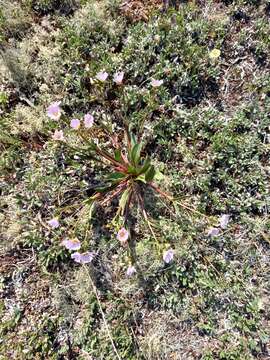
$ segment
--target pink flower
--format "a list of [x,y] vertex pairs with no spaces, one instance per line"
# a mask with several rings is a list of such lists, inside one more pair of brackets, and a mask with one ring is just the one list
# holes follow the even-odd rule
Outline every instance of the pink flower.
[[86,114],[84,117],[84,126],[87,128],[91,128],[93,125],[94,121],[94,117],[90,114]]
[[125,244],[129,236],[129,234],[127,230],[124,227],[122,228],[118,231],[117,238],[122,244]]
[[130,265],[127,269],[126,274],[128,275],[126,276],[131,276],[136,273],[136,268],[134,266]]
[[59,227],[60,226],[59,222],[57,218],[53,218],[47,222],[52,229],[55,229]]
[[72,254],[71,257],[75,262],[84,264],[89,263],[93,260],[95,254],[92,252],[88,252],[82,253],[76,252]]
[[152,79],[151,84],[152,87],[158,87],[162,85],[163,84],[163,80],[160,80]]
[[71,129],[72,128],[76,130],[78,130],[80,126],[80,120],[78,119],[72,119],[70,122]]
[[52,139],[58,141],[63,141],[64,139],[64,135],[62,130],[55,130],[54,134],[52,135]]
[[222,229],[226,229],[227,226],[229,222],[230,217],[231,216],[227,214],[223,214],[220,218],[219,220],[220,224],[220,226]]
[[117,85],[121,85],[123,81],[124,76],[124,72],[122,71],[120,72],[118,72],[114,74],[113,80]]
[[168,264],[169,263],[173,260],[174,254],[174,250],[172,249],[170,249],[166,251],[163,254],[163,258],[164,262]]
[[47,114],[49,118],[56,121],[60,119],[61,115],[61,111],[60,104],[62,102],[55,102],[51,104],[50,104],[48,108],[47,109]]
[[213,237],[211,236],[216,236],[220,233],[220,229],[213,227],[209,229],[207,233],[207,236]]
[[105,82],[108,77],[108,73],[106,72],[101,72],[103,71],[99,72],[96,74],[96,79],[102,82]]
[[79,250],[81,246],[81,244],[79,240],[75,238],[76,239],[66,239],[62,241],[62,245],[65,246],[66,249],[71,250]]

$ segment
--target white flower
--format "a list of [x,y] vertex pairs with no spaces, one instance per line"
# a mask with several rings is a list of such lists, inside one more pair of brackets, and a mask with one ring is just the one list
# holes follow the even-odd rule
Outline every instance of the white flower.
[[174,250],[172,249],[170,249],[166,251],[163,254],[163,258],[164,262],[168,264],[169,263],[173,260],[174,256]]
[[92,252],[88,252],[82,253],[76,252],[72,254],[71,257],[75,262],[84,264],[89,263],[93,260],[95,254]]
[[123,81],[124,76],[124,72],[122,71],[120,72],[118,72],[114,74],[113,80],[117,85],[121,85]]
[[128,275],[126,276],[131,276],[136,273],[136,268],[134,266],[130,265],[127,269],[126,274]]
[[71,250],[79,250],[81,246],[81,244],[79,240],[75,238],[76,239],[66,239],[62,241],[62,245],[66,247],[66,249]]
[[158,87],[162,85],[163,84],[163,80],[160,80],[152,79],[151,84],[152,87]]
[[105,82],[108,77],[108,73],[106,72],[101,72],[103,71],[99,72],[96,74],[96,79],[102,82]]
[[60,226],[59,222],[57,218],[52,218],[52,219],[48,221],[49,226],[54,229],[59,227]]
[[55,130],[54,134],[52,135],[52,139],[58,141],[63,141],[64,139],[64,135],[62,130]]
[[47,109],[47,113],[48,117],[52,119],[53,120],[58,121],[61,116],[61,112],[60,103],[62,102],[53,102],[55,103],[50,104],[48,108]]
[[70,122],[71,129],[72,128],[76,130],[78,130],[80,126],[80,120],[78,119],[72,119]]
[[207,235],[208,236],[212,236],[210,237],[215,236],[216,236],[220,233],[220,229],[213,227],[209,229]]
[[86,114],[84,117],[84,126],[87,128],[91,128],[93,125],[94,121],[94,117],[90,114]]
[[123,227],[118,231],[117,238],[122,244],[125,244],[127,242],[129,235],[128,231]]
[[219,220],[220,224],[220,226],[222,229],[226,229],[227,226],[229,222],[230,217],[231,216],[227,214],[223,214],[220,218]]

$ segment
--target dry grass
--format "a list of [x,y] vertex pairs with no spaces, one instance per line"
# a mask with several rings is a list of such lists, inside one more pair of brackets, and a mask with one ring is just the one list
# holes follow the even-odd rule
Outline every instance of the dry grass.
[[120,7],[121,11],[121,12],[128,20],[132,22],[136,22],[141,20],[146,22],[154,11],[161,10],[163,6],[163,1],[161,0],[150,0],[146,1],[136,0],[129,0],[123,2]]

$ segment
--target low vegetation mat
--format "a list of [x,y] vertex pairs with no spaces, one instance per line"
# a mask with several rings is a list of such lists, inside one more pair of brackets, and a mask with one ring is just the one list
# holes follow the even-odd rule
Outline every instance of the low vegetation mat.
[[269,164],[270,142],[270,79],[269,75],[270,43],[270,0],[149,1],[135,0],[0,0],[0,265],[1,275],[0,298],[0,359],[4,359],[181,360],[229,360],[270,359],[270,269]]

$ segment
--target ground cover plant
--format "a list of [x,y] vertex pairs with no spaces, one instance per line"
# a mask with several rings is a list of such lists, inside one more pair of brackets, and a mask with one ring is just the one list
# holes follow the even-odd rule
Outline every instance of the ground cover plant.
[[270,359],[269,269],[270,244],[269,229],[269,163],[270,135],[269,26],[270,2],[261,0],[213,1],[186,1],[55,0],[0,0],[0,144],[1,292],[0,359]]

